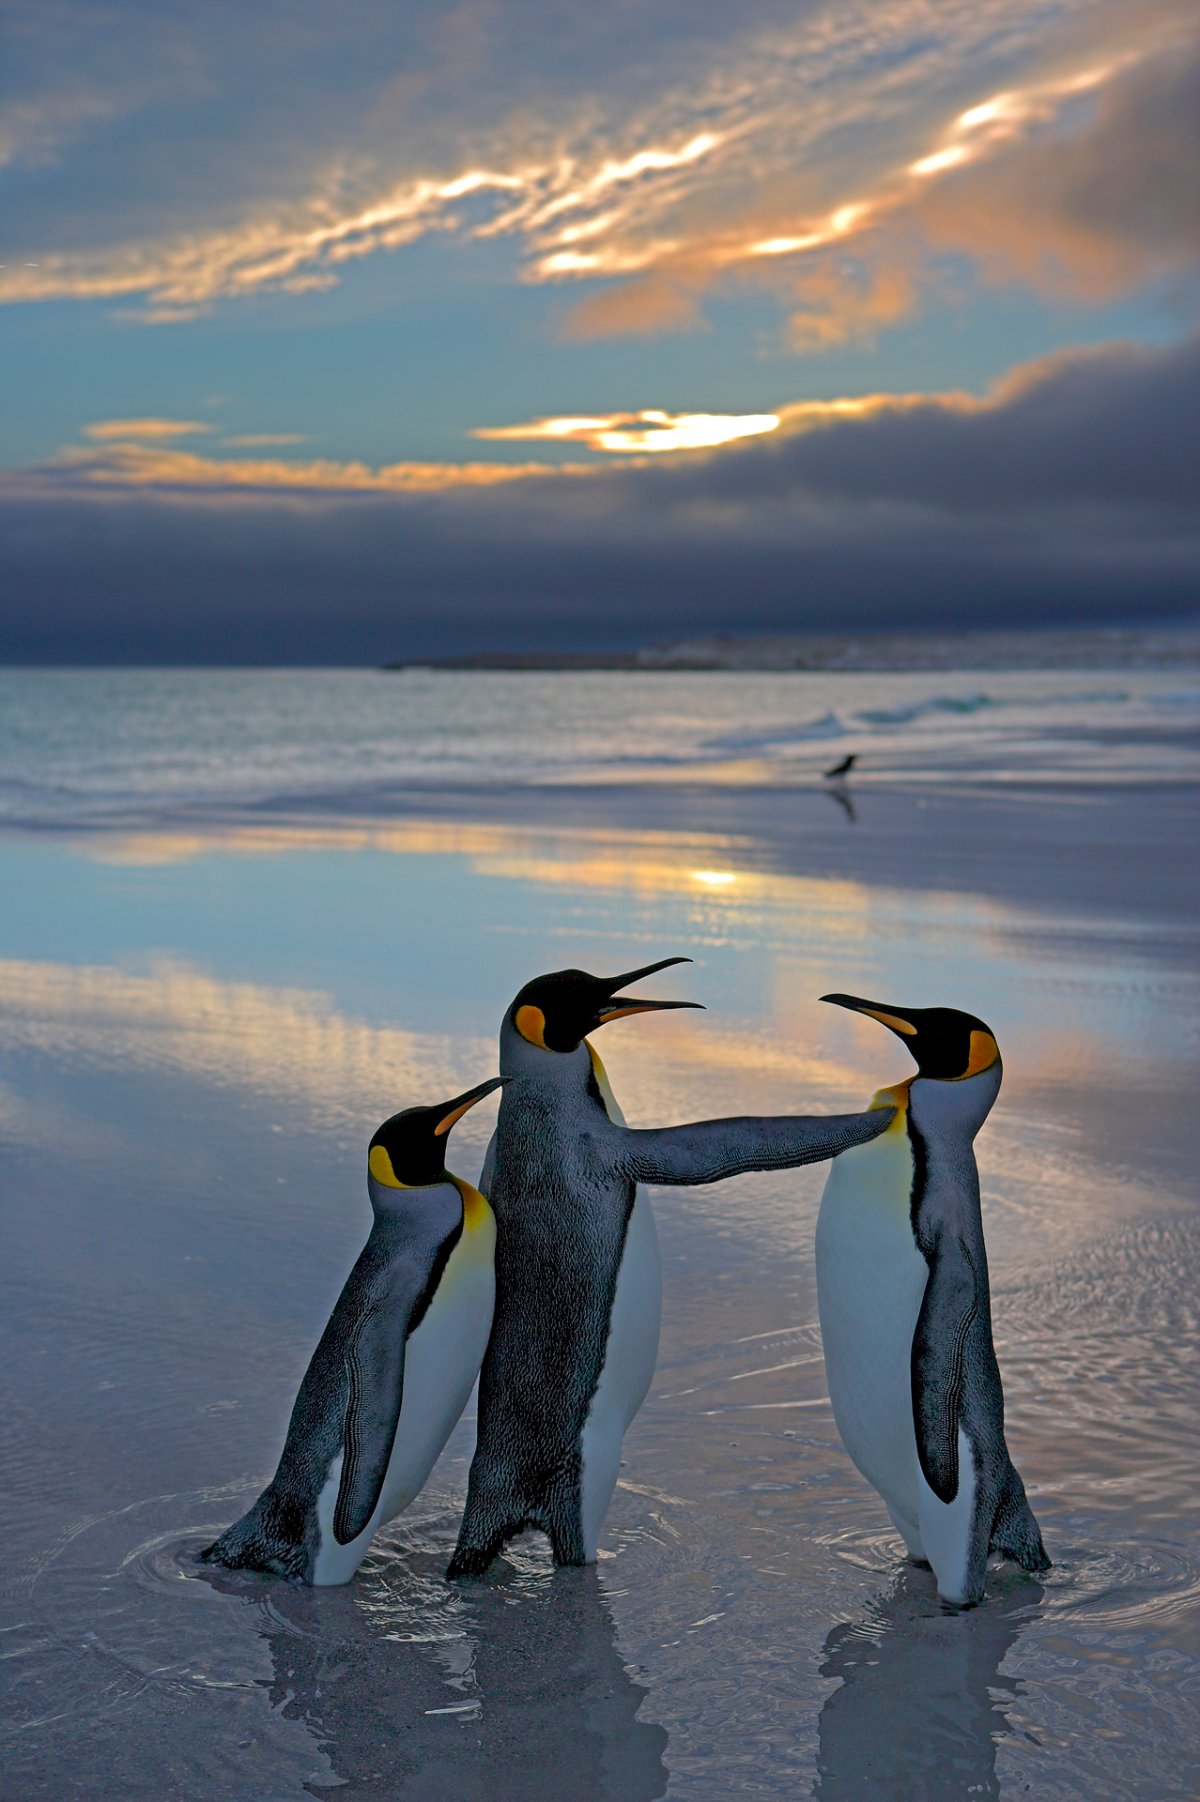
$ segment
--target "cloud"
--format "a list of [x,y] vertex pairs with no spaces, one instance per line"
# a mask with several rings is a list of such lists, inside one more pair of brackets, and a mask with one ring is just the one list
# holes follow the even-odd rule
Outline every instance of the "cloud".
[[1022,283],[1052,296],[1097,303],[1136,290],[1166,274],[1194,267],[1200,251],[1200,225],[1193,195],[1200,163],[1200,37],[1170,14],[1148,20],[1141,45],[1116,49],[1099,61],[1079,49],[1082,64],[1057,75],[984,95],[962,109],[919,155],[875,170],[864,188],[823,212],[790,217],[770,191],[781,183],[770,165],[741,224],[735,210],[718,228],[640,245],[611,237],[591,247],[585,259],[557,257],[537,266],[542,276],[614,275],[636,268],[639,277],[591,295],[566,316],[563,335],[581,337],[698,329],[703,291],[755,279],[772,287],[791,310],[788,337],[794,349],[807,353],[866,338],[918,309],[933,279],[933,259],[948,250],[967,255],[983,280]]
[[154,442],[174,439],[181,436],[211,432],[214,428],[208,423],[149,417],[92,422],[82,428],[85,436],[96,441],[121,441]]
[[[65,479],[76,485],[98,488],[183,489],[211,491],[288,490],[299,492],[407,493],[503,484],[571,468],[544,464],[400,462],[382,466],[331,459],[290,460],[210,457],[156,439],[175,435],[146,433],[121,439],[107,432],[92,434],[106,439],[99,451],[89,446],[66,447],[53,462],[9,476],[25,493],[52,492]],[[266,442],[290,441],[290,435],[266,435]],[[141,421],[133,425],[157,425],[169,422]]]
[[1200,170],[1200,43],[1199,39],[1136,62],[1126,59],[1112,79],[1096,82],[1093,103],[1066,129],[1005,138],[990,157],[931,189],[914,209],[922,229],[936,246],[967,252],[992,279],[1019,280],[1053,294],[1091,300],[1110,298],[1161,275],[1195,265],[1200,253],[1200,209],[1195,202]]
[[560,334],[565,340],[581,342],[612,336],[655,336],[665,332],[678,333],[703,329],[705,323],[697,298],[677,282],[650,277],[602,290],[572,307],[561,323]]
[[[366,0],[353,0],[337,32],[321,17],[270,3],[222,34],[138,12],[147,78],[108,84],[131,117],[174,95],[172,155],[155,155],[157,120],[147,115],[135,167],[122,134],[103,131],[87,172],[92,204],[74,209],[45,182],[27,209],[17,202],[17,240],[36,249],[38,262],[0,268],[0,300],[122,299],[121,316],[165,324],[190,320],[220,300],[271,292],[301,294],[336,285],[351,262],[399,251],[432,234],[479,246],[498,240],[512,247],[513,274],[532,285],[633,281],[588,294],[561,322],[567,338],[697,329],[701,293],[759,268],[793,312],[793,342],[810,350],[880,328],[919,301],[920,277],[891,263],[898,239],[873,236],[889,217],[999,267],[981,222],[970,231],[965,175],[1003,164],[1020,192],[1019,151],[1051,142],[1089,167],[1091,138],[1076,139],[1080,103],[1098,97],[1097,148],[1115,108],[1124,158],[1162,163],[1188,126],[1183,115],[1105,99],[1150,66],[1168,68],[1189,28],[1187,10],[1163,0],[1139,10],[1136,34],[1123,10],[1064,0],[1052,20],[1001,0],[942,0],[933,17],[921,0],[848,7],[760,0],[737,13],[670,0],[634,35],[614,16],[581,20],[564,37],[546,0],[521,0],[501,18],[494,8],[405,8],[403,26]],[[47,118],[75,92],[60,33],[34,73]],[[1068,261],[1081,239],[1070,223],[1086,181],[1082,173],[1058,210],[1045,207],[1045,231]],[[86,11],[69,7],[81,69],[109,53]],[[820,260],[834,246],[870,261],[838,298],[837,266]],[[1173,217],[1158,229],[1158,251],[1128,279],[1161,267],[1186,220]],[[1005,270],[1040,281],[1047,258],[1010,254]],[[1093,204],[1092,239],[1127,229]],[[924,198],[945,183],[952,199],[939,209]],[[320,80],[321,59],[337,66],[338,82]],[[230,103],[247,86],[254,106]]]
[[801,352],[822,351],[850,341],[868,339],[915,309],[920,285],[910,257],[902,250],[893,255],[880,255],[876,250],[869,259],[848,266],[838,257],[826,256],[808,261],[794,282],[787,336],[793,348]]
[[1199,608],[1200,498],[1192,445],[1200,398],[1200,339],[1162,351],[1120,346],[1049,359],[1017,371],[990,396],[871,396],[779,407],[780,429],[715,450],[605,464],[565,479],[561,472],[511,476],[501,486],[386,484],[273,488],[96,486],[71,465],[45,468],[0,508],[6,655],[22,660],[374,661],[475,649],[615,645],[708,631],[1000,626],[1195,614]]
[[276,433],[265,432],[259,433],[241,434],[222,438],[221,442],[223,446],[233,448],[260,448],[296,445],[309,441],[309,434],[281,432]]
[[745,415],[673,414],[654,409],[592,418],[564,417],[544,418],[513,426],[473,429],[472,437],[493,441],[578,442],[594,450],[625,454],[657,454],[712,447],[775,430],[780,423],[777,414]]

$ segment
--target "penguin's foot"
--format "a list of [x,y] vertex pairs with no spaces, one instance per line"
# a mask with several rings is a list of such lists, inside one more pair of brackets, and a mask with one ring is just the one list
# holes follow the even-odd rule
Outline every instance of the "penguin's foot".
[[524,1522],[518,1519],[478,1539],[464,1538],[461,1534],[446,1573],[449,1580],[485,1574],[507,1542],[523,1530]]
[[455,1552],[447,1568],[446,1575],[448,1580],[455,1580],[463,1577],[484,1575],[497,1555],[500,1547],[493,1549],[485,1547],[459,1547]]

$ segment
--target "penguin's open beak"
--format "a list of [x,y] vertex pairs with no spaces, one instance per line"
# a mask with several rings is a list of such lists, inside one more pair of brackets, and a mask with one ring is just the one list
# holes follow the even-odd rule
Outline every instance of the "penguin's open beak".
[[597,1012],[597,1024],[604,1024],[616,1019],[639,1013],[691,1008],[703,1009],[703,1004],[690,1001],[656,1000],[645,999],[625,1001],[618,998],[619,992],[633,983],[664,968],[693,961],[685,957],[671,957],[632,971],[615,978],[608,984],[609,992],[613,999],[601,1005]]
[[864,1014],[878,1021],[900,1036],[913,1038],[918,1032],[918,1027],[905,1017],[898,1008],[844,994],[835,993],[822,996],[821,1001]]
[[503,1085],[508,1079],[501,1077],[495,1077],[486,1081],[461,1095],[447,1104],[447,1111],[433,1128],[434,1136],[442,1136],[448,1133],[452,1128],[473,1106]]

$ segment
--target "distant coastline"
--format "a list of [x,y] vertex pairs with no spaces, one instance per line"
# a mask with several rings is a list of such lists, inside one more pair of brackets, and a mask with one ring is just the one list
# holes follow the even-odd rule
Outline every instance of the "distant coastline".
[[789,634],[754,637],[724,634],[653,644],[631,651],[483,652],[445,657],[417,657],[387,663],[379,667],[391,671],[411,669],[571,672],[610,671],[653,672],[751,671],[768,672],[1084,669],[1200,667],[1200,628],[1061,629],[1042,632],[848,635]]

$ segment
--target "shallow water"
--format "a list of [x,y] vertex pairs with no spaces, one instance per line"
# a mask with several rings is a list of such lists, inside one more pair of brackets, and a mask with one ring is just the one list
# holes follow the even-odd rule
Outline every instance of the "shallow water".
[[[639,815],[633,802],[525,818],[189,822],[1,840],[0,1106],[5,1233],[0,1334],[12,1399],[1,1424],[6,1796],[298,1798],[327,1790],[410,1797],[595,1799],[1085,1797],[1104,1802],[1194,1796],[1200,1678],[1200,1563],[1195,1534],[1200,1398],[1200,1225],[1192,1197],[1196,968],[1179,847],[1194,842],[1191,795],[1144,791],[1126,819],[1145,877],[1140,889],[1113,872],[1114,812],[1033,800],[911,813],[905,857],[893,845],[898,796],[845,821],[825,800],[760,802],[737,833]],[[667,1297],[656,1387],[633,1428],[597,1571],[552,1573],[542,1544],[522,1541],[483,1583],[444,1584],[471,1444],[464,1421],[424,1496],[379,1541],[353,1586],[317,1593],[197,1568],[193,1553],[269,1476],[298,1378],[368,1222],[362,1151],[377,1120],[408,1101],[454,1093],[494,1069],[494,1023],[521,979],[567,961],[612,970],[681,951],[697,961],[671,978],[710,1012],[620,1022],[601,1041],[614,1086],[634,1124],[728,1112],[850,1107],[904,1071],[903,1049],[868,1023],[814,1004],[829,989],[972,1006],[994,1024],[1006,1058],[1005,1089],[978,1146],[1011,1440],[1055,1564],[1039,1582],[999,1567],[978,1610],[945,1611],[839,1447],[825,1394],[811,1261],[819,1170],[658,1195]],[[454,1133],[452,1167],[474,1178],[489,1126],[483,1107]],[[966,852],[968,819],[997,856]]]

